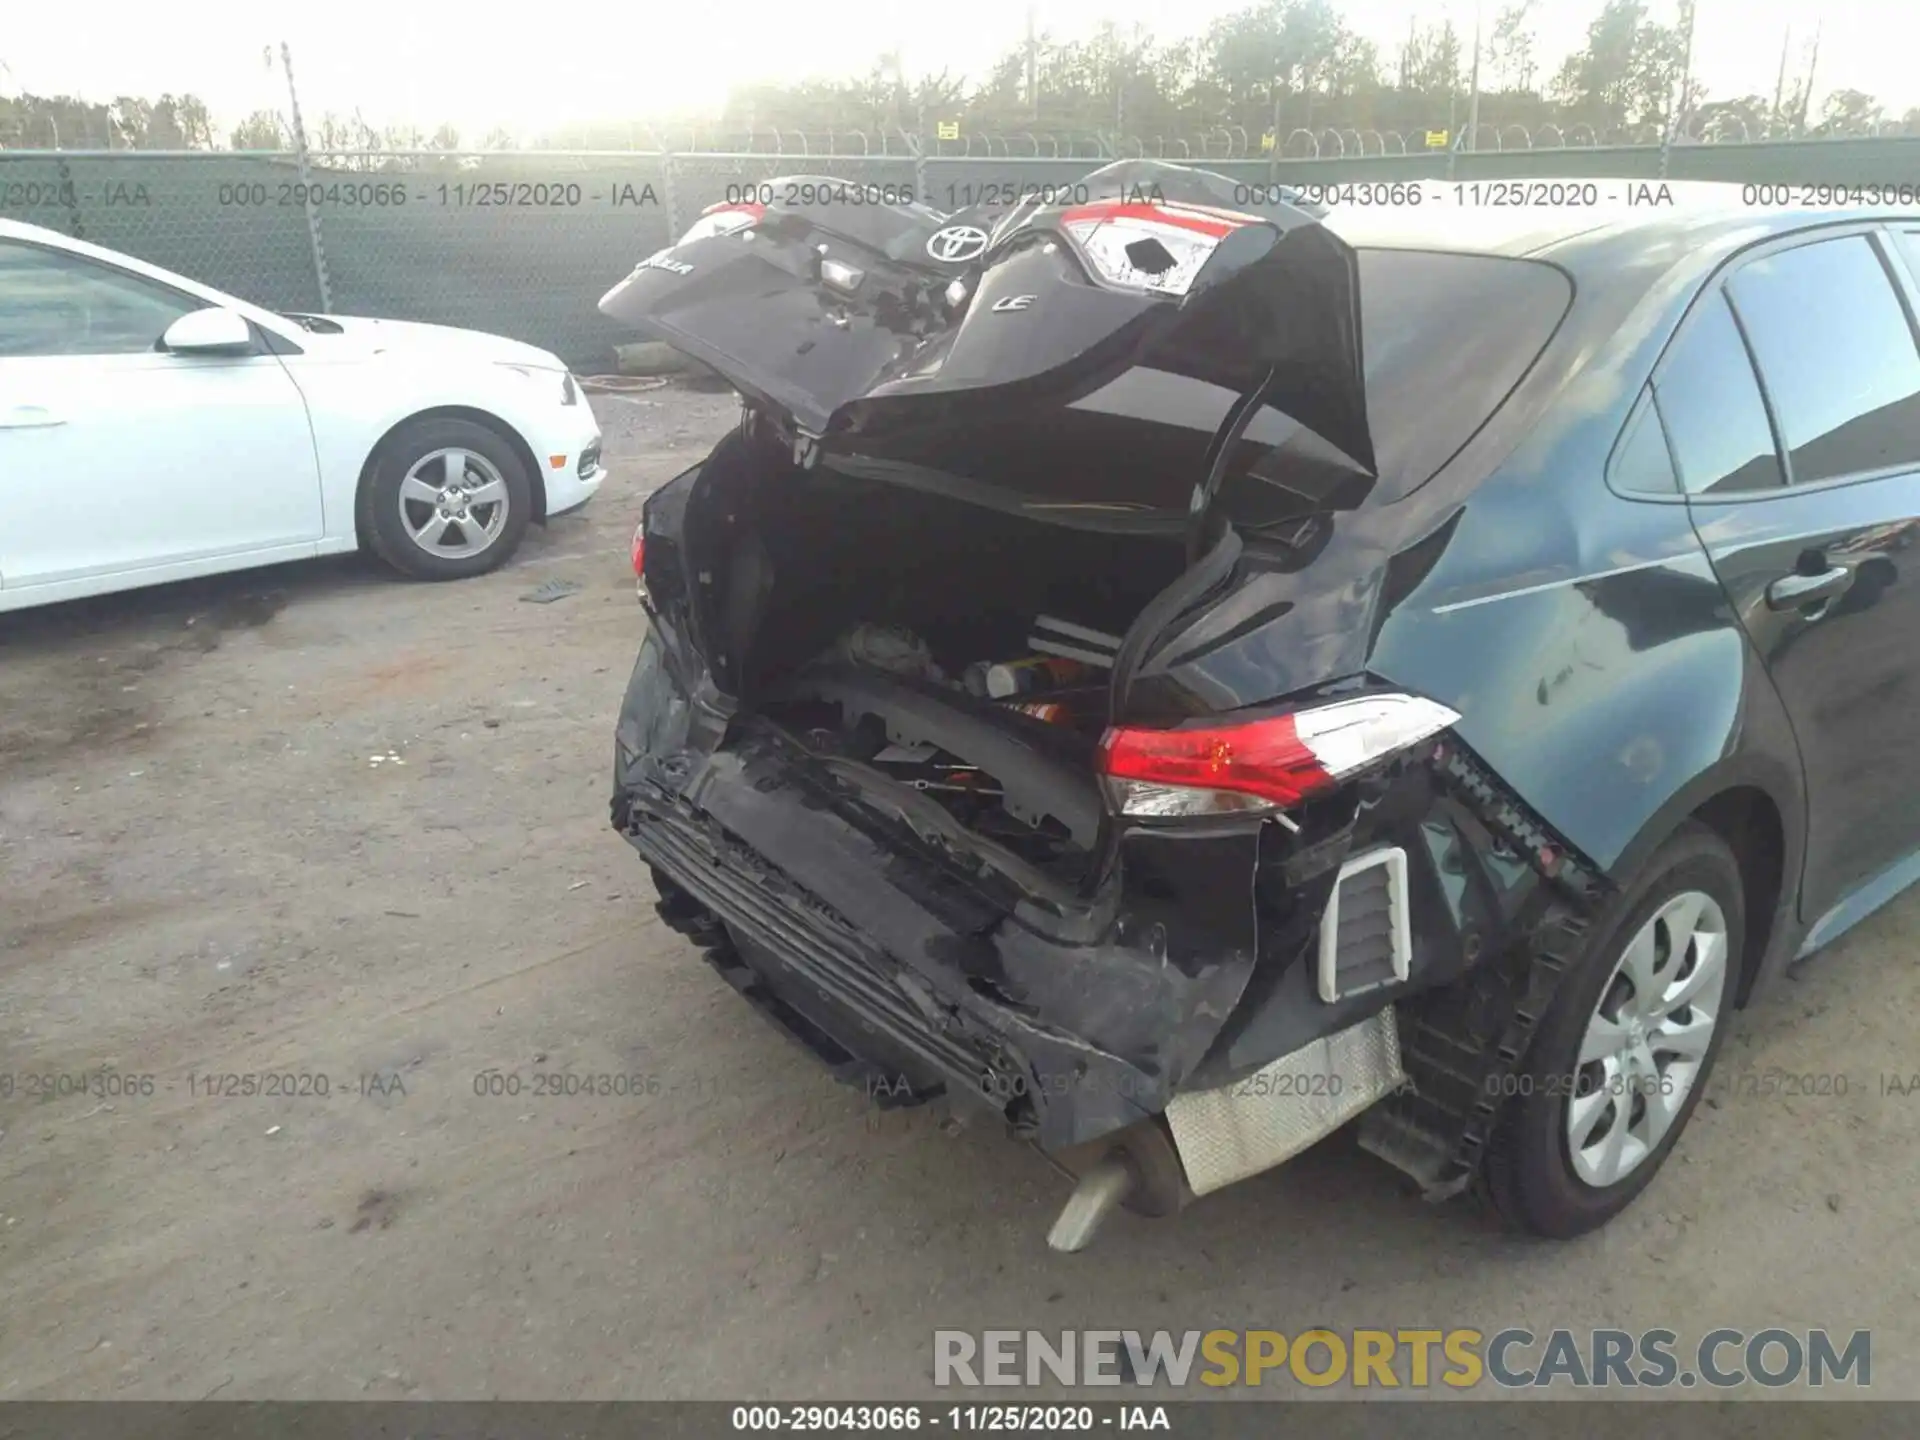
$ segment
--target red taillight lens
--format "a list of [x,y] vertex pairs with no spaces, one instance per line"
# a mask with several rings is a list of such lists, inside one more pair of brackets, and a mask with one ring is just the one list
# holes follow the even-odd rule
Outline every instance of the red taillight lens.
[[1315,756],[1299,740],[1292,716],[1238,725],[1191,730],[1153,730],[1122,728],[1109,730],[1102,741],[1102,770],[1112,778],[1150,782],[1157,785],[1228,791],[1289,805],[1331,782]]
[[1172,227],[1219,239],[1241,225],[1259,220],[1258,216],[1213,207],[1185,204],[1163,200],[1153,202],[1102,200],[1069,208],[1062,213],[1062,222],[1069,225],[1091,222],[1100,223],[1130,221],[1161,227]]
[[1374,763],[1424,741],[1459,720],[1457,713],[1432,701],[1402,694],[1376,694],[1262,719],[1235,724],[1162,730],[1127,727],[1110,728],[1101,742],[1098,764],[1110,799],[1120,814],[1139,816],[1198,815],[1290,807]]
[[764,217],[765,206],[755,203],[723,202],[707,206],[691,227],[676,243],[682,245],[701,238],[730,233],[756,223]]
[[1100,201],[1065,209],[1060,221],[1097,274],[1109,282],[1167,294],[1184,294],[1220,240],[1240,226],[1257,221],[1255,217],[1224,210],[1162,202],[1150,203]]
[[644,580],[644,554],[645,548],[644,523],[635,530],[631,543],[631,566],[636,579]]

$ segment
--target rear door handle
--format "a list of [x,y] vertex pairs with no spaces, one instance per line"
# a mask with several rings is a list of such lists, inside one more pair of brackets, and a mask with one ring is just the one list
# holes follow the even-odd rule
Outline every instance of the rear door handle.
[[1845,566],[1836,566],[1818,574],[1794,573],[1780,577],[1770,584],[1766,592],[1768,607],[1779,611],[1808,608],[1831,600],[1844,593],[1853,583],[1853,571]]
[[30,405],[19,405],[0,411],[0,429],[41,428],[65,424],[65,418],[44,406]]

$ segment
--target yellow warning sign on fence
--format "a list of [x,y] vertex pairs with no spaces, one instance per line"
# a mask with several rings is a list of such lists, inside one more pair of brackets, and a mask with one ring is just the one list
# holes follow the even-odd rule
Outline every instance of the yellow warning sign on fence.
[[1430,149],[1443,149],[1448,147],[1450,132],[1446,130],[1428,130],[1425,135],[1425,146]]
[[937,122],[936,133],[939,140],[958,140],[960,136],[960,122],[943,120]]

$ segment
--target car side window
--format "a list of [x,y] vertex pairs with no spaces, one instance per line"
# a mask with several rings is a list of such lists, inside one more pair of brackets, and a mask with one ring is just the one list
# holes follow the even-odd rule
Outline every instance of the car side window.
[[201,302],[162,285],[67,252],[0,239],[0,358],[139,353],[153,350],[167,327],[181,316],[206,306]]
[[1784,483],[1774,438],[1749,355],[1723,291],[1717,288],[1697,303],[1682,333],[1665,357],[1653,385],[1659,413],[1666,429],[1683,492],[1690,495],[1717,494],[1772,489]]
[[1730,294],[1772,402],[1793,483],[1807,483],[1904,466],[1920,466],[1920,347],[1881,256],[1867,236],[1855,235],[1816,242],[1767,255],[1742,266],[1729,281]]
[[1608,480],[1615,489],[1624,493],[1673,495],[1679,493],[1680,487],[1660,417],[1649,396],[1638,408],[1623,432],[1608,467]]

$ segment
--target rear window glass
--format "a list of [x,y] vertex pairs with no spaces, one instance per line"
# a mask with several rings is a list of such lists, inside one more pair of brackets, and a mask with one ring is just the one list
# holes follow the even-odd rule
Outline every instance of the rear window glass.
[[1350,508],[1370,499],[1391,502],[1429,480],[1491,416],[1548,343],[1570,304],[1573,286],[1563,272],[1547,264],[1512,257],[1361,247],[1358,254],[1368,421],[1380,478],[1377,485],[1353,473],[1350,462],[1311,432],[1269,412],[1250,425],[1246,436],[1271,448],[1248,471],[1228,477],[1219,499],[1225,514],[1237,524],[1261,530],[1307,511]]
[[1385,492],[1402,494],[1425,482],[1487,421],[1551,339],[1572,300],[1572,284],[1561,270],[1541,262],[1493,255],[1362,249],[1358,251],[1368,412]]

